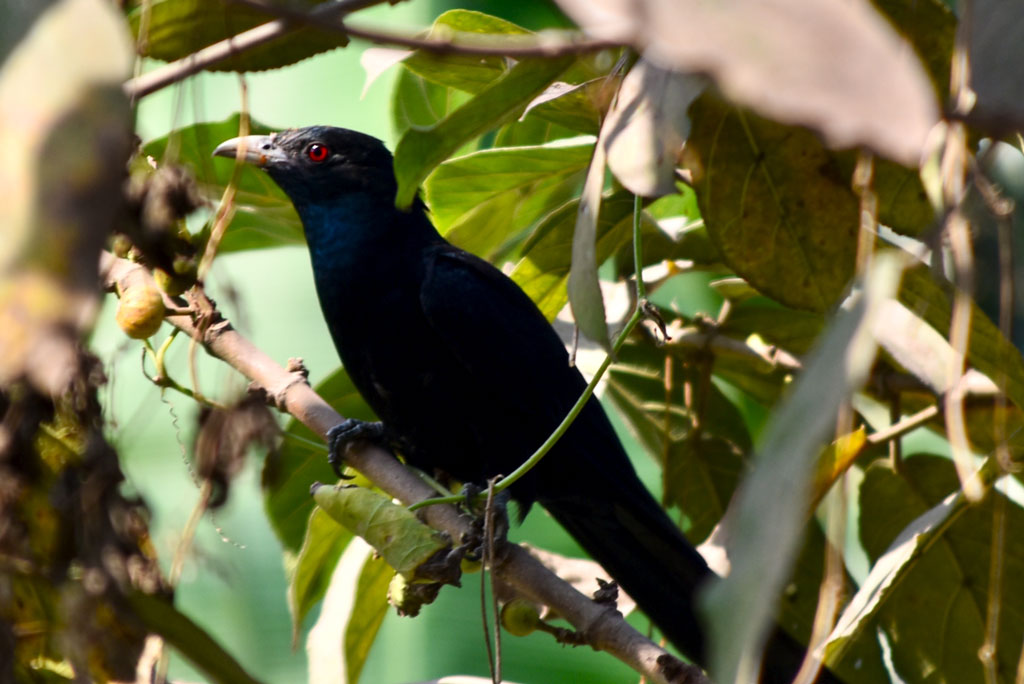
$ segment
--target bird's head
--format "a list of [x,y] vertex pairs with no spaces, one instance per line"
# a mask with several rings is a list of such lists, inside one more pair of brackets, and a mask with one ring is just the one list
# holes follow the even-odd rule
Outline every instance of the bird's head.
[[234,138],[217,145],[213,155],[234,158],[244,145],[243,159],[265,170],[292,200],[297,207],[328,202],[355,193],[370,194],[387,202],[393,202],[396,187],[391,154],[381,141],[371,136],[347,129],[325,126],[315,126],[305,128],[291,129],[267,136],[257,135]]

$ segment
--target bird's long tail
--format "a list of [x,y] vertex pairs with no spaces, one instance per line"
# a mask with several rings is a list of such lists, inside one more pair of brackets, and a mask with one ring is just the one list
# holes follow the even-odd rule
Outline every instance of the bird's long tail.
[[[697,663],[706,665],[706,640],[696,611],[695,598],[701,585],[714,576],[701,555],[697,552],[638,480],[633,483],[617,482],[602,492],[589,491],[586,497],[572,496],[543,498],[539,501],[619,584],[676,647]],[[804,656],[804,648],[777,628],[765,652],[761,682],[765,684],[787,684],[793,681]],[[818,677],[819,684],[839,684],[840,680],[827,670]]]

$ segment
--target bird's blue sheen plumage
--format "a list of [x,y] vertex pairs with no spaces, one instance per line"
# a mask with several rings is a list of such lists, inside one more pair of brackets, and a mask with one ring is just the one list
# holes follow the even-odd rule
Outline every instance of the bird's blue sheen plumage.
[[[320,304],[341,359],[358,390],[393,434],[401,439],[407,461],[425,470],[440,470],[460,480],[480,484],[487,478],[513,471],[549,436],[584,390],[585,383],[578,370],[570,366],[562,343],[532,301],[498,269],[442,240],[419,201],[407,212],[394,208],[395,184],[390,155],[379,141],[353,131],[320,127],[288,131],[271,140],[260,139],[268,172],[293,200],[305,228]],[[592,398],[567,433],[529,475],[512,486],[511,493],[525,512],[534,501],[540,503],[612,574],[676,646],[701,662],[706,644],[694,604],[697,588],[712,572],[641,483],[599,402]],[[803,650],[779,634],[764,682],[789,682],[799,665]],[[328,156],[307,154],[312,144],[328,148]]]

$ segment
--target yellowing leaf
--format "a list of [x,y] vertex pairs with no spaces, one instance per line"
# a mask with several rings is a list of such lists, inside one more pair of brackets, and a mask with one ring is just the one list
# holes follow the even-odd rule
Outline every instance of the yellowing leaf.
[[817,460],[812,487],[811,503],[812,508],[822,499],[835,482],[837,478],[845,472],[861,452],[867,442],[867,436],[866,429],[862,426],[855,430],[838,438],[822,451]]

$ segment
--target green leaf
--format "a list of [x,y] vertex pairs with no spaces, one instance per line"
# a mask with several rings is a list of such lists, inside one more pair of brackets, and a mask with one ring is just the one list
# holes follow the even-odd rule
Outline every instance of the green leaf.
[[443,162],[425,182],[426,196],[437,226],[442,231],[446,230],[464,214],[499,195],[510,192],[527,195],[533,191],[533,186],[541,181],[581,172],[586,168],[593,146],[593,139],[581,138],[537,146],[487,149]]
[[126,595],[127,602],[151,632],[160,636],[205,675],[218,684],[259,684],[259,680],[254,678],[204,630],[177,609],[165,598],[136,591]]
[[[578,199],[565,205],[543,220],[521,249],[522,257],[513,270],[511,277],[533,300],[551,321],[568,301],[567,284],[571,263],[572,239],[578,207]],[[631,239],[633,197],[626,193],[619,193],[604,200],[598,225],[596,249],[597,261],[603,262]]]
[[500,128],[495,135],[492,147],[515,147],[540,145],[567,138],[574,138],[578,136],[577,132],[535,116],[526,116],[507,123]]
[[451,89],[428,81],[406,69],[400,68],[396,79],[391,102],[391,116],[396,136],[400,137],[411,128],[430,128],[445,117],[458,106],[468,100],[467,96]]
[[621,79],[606,77],[600,77],[575,85],[563,82],[555,82],[529,104],[523,115],[528,119],[532,117],[543,119],[575,131],[596,135],[600,128],[602,113],[607,110],[609,101]]
[[605,177],[606,156],[603,134],[594,147],[578,205],[571,251],[571,266],[567,284],[568,296],[576,326],[586,337],[599,344],[606,352],[611,353],[611,343],[608,333],[604,303],[597,270],[599,265],[597,257],[597,231]]
[[703,218],[726,264],[758,290],[792,308],[826,311],[845,293],[854,268],[858,228],[858,200],[820,140],[808,130],[775,123],[729,105],[707,93],[691,106],[692,128],[686,152]]
[[733,276],[728,276],[709,282],[708,287],[720,296],[734,305],[756,298],[761,298],[761,295],[749,285],[746,281],[739,277]]
[[73,674],[69,664],[65,661],[55,661],[47,660],[38,666],[30,665],[20,662],[13,663],[14,682],[24,682],[34,684],[74,684]]
[[702,435],[695,439],[689,438],[671,444],[668,448],[664,480],[666,504],[678,506],[687,516],[690,526],[685,533],[695,543],[705,540],[722,518],[737,486],[746,468],[746,459],[733,443],[712,435]]
[[389,584],[395,572],[382,558],[369,554],[361,571],[356,585],[355,600],[345,632],[344,643],[344,661],[346,665],[346,683],[351,684],[358,684],[361,673],[388,609],[387,595]]
[[[874,161],[874,174],[872,186],[877,198],[879,222],[901,234],[911,236],[919,236],[934,224],[935,218],[934,210],[924,189],[918,170],[909,168],[888,160],[877,158]],[[843,176],[851,178],[857,161],[857,152],[845,151],[833,153]]]
[[[721,518],[745,467],[745,454],[751,447],[751,439],[742,416],[711,379],[702,373],[698,353],[682,364],[664,348],[655,347],[651,342],[630,340],[620,349],[618,361],[609,368],[606,392],[648,452],[659,461],[663,469],[663,499],[666,505],[676,505],[687,517],[690,523],[685,533],[695,543],[702,542]],[[689,385],[692,399],[688,405],[684,397],[685,385]]]
[[[508,70],[508,62],[504,57],[433,53],[417,50],[404,61],[405,67],[417,75],[435,84],[477,94]],[[432,39],[458,44],[461,33],[476,38],[477,45],[485,39],[497,44],[502,36],[530,35],[530,31],[503,19],[475,11],[456,9],[445,12],[436,19],[427,36]]]
[[757,298],[740,302],[733,307],[719,332],[741,340],[756,334],[765,342],[785,350],[793,355],[802,355],[808,352],[824,328],[825,320],[821,314],[782,307],[771,301],[763,298]]
[[683,219],[688,223],[702,221],[695,192],[691,186],[676,182],[676,193],[663,196],[651,202],[645,209],[652,217],[659,221],[666,219]]
[[322,599],[330,583],[333,571],[341,555],[352,539],[354,535],[331,518],[319,508],[315,508],[310,517],[303,542],[289,579],[288,588],[288,602],[292,620],[293,647],[296,643],[304,620],[311,608]]
[[[327,460],[327,449],[318,436],[293,418],[285,429],[282,447],[277,453],[269,455],[264,465],[262,479],[265,506],[270,523],[285,549],[296,552],[300,549],[315,505],[309,494],[309,488],[315,482],[333,482],[336,478]],[[314,388],[316,392],[344,417],[365,420],[375,420],[374,414],[361,398],[344,369],[339,368]]]
[[[773,368],[769,365],[747,359],[738,359],[734,357],[726,357],[716,361],[715,376],[735,388],[749,395],[763,406],[770,407],[775,405],[783,395],[784,391],[793,378],[792,372],[781,367]],[[759,366],[762,370],[758,371]]]
[[[275,16],[225,0],[133,0],[128,16],[132,31],[137,37],[144,20],[148,27],[143,41],[144,55],[156,59],[167,61],[182,59],[202,48],[267,22],[274,20]],[[348,43],[348,37],[342,32],[308,27],[302,27],[274,40],[207,67],[216,71],[253,71],[281,67]],[[289,9],[305,11],[328,0],[288,0]],[[150,7],[148,19],[143,19],[147,3]]]
[[553,59],[524,59],[470,100],[429,129],[409,129],[402,137],[395,150],[395,169],[398,182],[396,205],[403,208],[410,205],[423,179],[441,162],[447,158],[462,145],[505,121],[537,94],[572,62],[572,56]]
[[[965,425],[969,443],[975,453],[992,453],[1005,444],[1011,454],[1018,454],[1024,452],[1024,413],[1012,403],[1008,404],[1000,416],[1000,411],[995,402],[983,401],[975,402],[968,396],[965,406]],[[903,404],[904,413],[909,413],[916,408],[920,410],[935,404],[935,398],[928,393],[918,397],[908,396]],[[943,437],[947,436],[946,426],[940,415],[928,424],[931,429]],[[1004,440],[1000,441],[998,424],[1000,420],[1005,421]],[[1019,480],[1021,474],[1015,473]]]
[[[696,365],[704,352],[691,352],[691,357],[679,361],[667,347],[656,347],[652,342],[628,340],[620,351],[617,360],[609,369],[607,391],[609,397],[625,415],[644,446],[665,466],[664,455],[671,444],[693,438],[695,424],[699,422],[701,432],[726,439],[743,453],[753,446],[741,414],[710,378],[705,384]],[[692,405],[688,407],[683,396],[686,383],[690,385],[693,394]],[[672,364],[667,371],[666,364]]]
[[[695,225],[683,231],[674,239],[656,226],[653,222],[646,222],[642,228],[642,266],[644,267],[670,260],[689,261],[696,267],[724,269],[715,247],[702,225]],[[615,273],[619,278],[632,277],[635,269],[632,244],[628,243],[622,246],[615,256]]]
[[[877,564],[899,550],[894,540],[907,542],[907,552],[892,560],[904,574],[881,601],[874,602],[871,611],[890,639],[894,667],[906,681],[932,680],[969,684],[987,681],[977,652],[984,639],[989,588],[993,514],[996,503],[1004,508],[1008,530],[1001,569],[1001,611],[995,654],[1000,673],[1015,673],[1024,629],[1024,618],[1019,610],[1006,608],[1024,605],[1024,543],[1013,531],[1024,525],[1024,510],[997,490],[991,490],[984,503],[952,509],[942,500],[961,486],[950,460],[932,456],[914,456],[903,461],[899,474],[885,461],[876,461],[868,469],[860,489],[861,540],[870,558]],[[927,513],[935,514],[929,525],[948,530],[932,532],[921,516]]]
[[568,201],[578,187],[594,144],[571,144],[567,140],[547,145],[510,148],[493,148],[450,160],[440,165],[425,182],[426,197],[438,228],[453,243],[476,254],[488,255],[542,217]]
[[[950,391],[959,381],[948,374],[954,351],[948,342],[951,318],[952,286],[944,280],[939,281],[928,267],[922,265],[909,270],[906,274],[899,294],[899,303],[893,302],[889,308],[886,325],[876,332],[879,342],[894,361],[913,375],[938,396]],[[1024,448],[1024,414],[1021,409],[1024,398],[1024,362],[1018,349],[1005,338],[980,308],[972,303],[967,359],[973,371],[982,373],[1004,392],[1012,403],[1003,416],[1007,446],[1013,451]],[[996,411],[992,402],[967,402],[965,408],[966,428],[970,443],[976,451],[987,452],[997,448]],[[934,402],[934,397],[924,397],[907,394],[905,409],[921,408]],[[946,427],[936,420],[932,427],[944,433]]]
[[877,197],[878,205],[879,221],[899,233],[912,236],[919,235],[934,225],[935,217],[934,210],[927,196],[917,169],[911,169],[885,159],[875,159],[873,187]]
[[394,503],[386,496],[365,487],[345,485],[334,486],[321,484],[313,489],[313,497],[317,505],[332,518],[362,538],[376,550],[390,566],[403,575],[415,579],[423,566],[434,557],[436,553],[451,546],[445,536],[425,524],[412,512],[403,506]]
[[472,210],[450,227],[444,234],[448,240],[464,249],[493,261],[513,248],[525,237],[525,231],[569,201],[577,194],[582,178],[582,172],[541,180],[525,196],[515,191],[503,194]]
[[[9,571],[5,571],[5,604],[0,610],[0,615],[6,624],[29,624],[34,626],[33,633],[22,642],[23,646],[15,651],[14,663],[27,669],[31,667],[24,655],[30,653],[32,658],[57,664],[65,660],[66,650],[58,636],[65,627],[66,618],[61,606],[66,586],[56,585],[44,575],[22,575]],[[58,540],[44,540],[43,530],[49,530],[55,537],[59,524],[59,514],[54,510],[51,495],[55,474],[48,473],[45,480],[40,479],[33,487],[23,487],[18,507],[12,510],[11,518],[23,521],[32,521],[25,531],[32,536],[33,553],[34,557],[49,559],[57,555]],[[31,678],[20,680],[16,681],[34,682]],[[40,462],[45,463],[46,458],[40,458]],[[66,458],[66,451],[59,458]]]
[[[300,220],[288,198],[265,172],[245,163],[240,170],[235,200],[236,212],[219,248],[220,253],[285,245],[304,244],[304,234]],[[238,135],[239,117],[235,115],[223,121],[197,124],[177,130],[168,135],[149,142],[143,148],[143,152],[161,162],[171,162],[185,164],[193,169],[200,192],[205,199],[214,203],[219,202],[232,175],[234,160],[212,157],[212,151],[217,144]],[[270,134],[272,129],[258,122],[250,121],[250,134]]]

